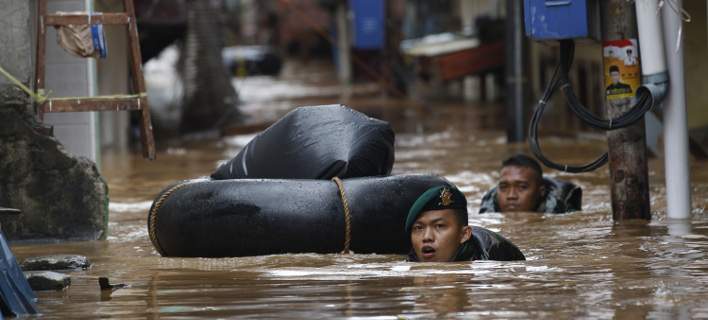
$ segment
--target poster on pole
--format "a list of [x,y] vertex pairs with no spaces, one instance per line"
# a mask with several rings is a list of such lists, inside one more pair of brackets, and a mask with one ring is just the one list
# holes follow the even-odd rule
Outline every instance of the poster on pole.
[[615,103],[629,103],[635,96],[636,90],[641,86],[641,68],[640,68],[638,47],[636,39],[624,39],[620,40],[603,41],[603,59],[605,91],[606,96],[609,101]]

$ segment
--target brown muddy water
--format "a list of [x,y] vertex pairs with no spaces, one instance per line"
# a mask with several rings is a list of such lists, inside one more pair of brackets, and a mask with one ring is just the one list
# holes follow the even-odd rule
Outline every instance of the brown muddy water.
[[[708,212],[708,171],[704,162],[692,164],[693,218],[690,222],[667,221],[665,213],[665,193],[661,160],[650,160],[652,221],[616,224],[611,220],[607,169],[576,175],[546,172],[551,176],[575,182],[584,188],[583,211],[564,215],[518,214],[476,214],[482,194],[495,184],[500,160],[526,148],[525,144],[507,145],[497,115],[501,105],[404,102],[380,98],[374,87],[359,86],[342,95],[340,87],[301,82],[287,76],[280,79],[258,78],[237,80],[247,114],[263,118],[281,114],[294,106],[341,102],[392,123],[397,134],[394,173],[430,173],[445,176],[460,187],[469,199],[470,223],[498,231],[518,245],[529,259],[524,262],[407,263],[400,255],[293,254],[234,258],[163,258],[158,255],[149,241],[146,225],[147,211],[156,194],[172,181],[209,175],[220,162],[234,156],[255,134],[237,135],[213,140],[175,143],[159,152],[157,161],[147,162],[134,153],[105,153],[101,170],[110,185],[110,216],[108,240],[54,244],[26,244],[12,246],[19,259],[30,256],[60,253],[86,254],[94,263],[90,270],[70,272],[74,284],[64,292],[39,292],[41,318],[118,318],[213,319],[218,318],[287,319],[320,318],[385,319],[450,318],[664,318],[677,319],[708,318]],[[591,137],[582,139],[551,138],[543,141],[544,148],[557,160],[576,163],[588,160],[604,150],[603,140]],[[100,292],[96,278],[107,275],[112,282],[131,285],[108,294]]]

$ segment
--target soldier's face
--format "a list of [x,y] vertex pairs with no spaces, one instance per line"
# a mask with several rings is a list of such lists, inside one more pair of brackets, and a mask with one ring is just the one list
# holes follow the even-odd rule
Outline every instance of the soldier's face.
[[615,71],[611,72],[610,73],[611,79],[614,84],[616,84],[620,82],[620,73]]
[[469,239],[471,235],[471,227],[466,225],[461,225],[458,221],[454,210],[450,209],[445,209],[441,210],[430,210],[422,213],[414,223],[411,230],[411,242],[415,253],[419,260],[423,262],[445,262],[452,261],[460,245]]
[[501,169],[501,176],[497,186],[497,201],[502,212],[512,212],[535,211],[542,197],[545,192],[545,188],[541,182],[541,180],[531,168],[515,166],[508,166]]

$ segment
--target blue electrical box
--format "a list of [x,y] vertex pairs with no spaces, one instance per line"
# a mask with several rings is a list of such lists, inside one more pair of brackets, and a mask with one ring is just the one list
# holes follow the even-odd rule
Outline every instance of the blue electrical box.
[[586,38],[600,39],[599,6],[599,0],[524,0],[524,12],[526,35],[535,40],[552,40]]
[[383,49],[385,40],[385,0],[350,0],[349,3],[353,17],[352,21],[353,25],[352,32],[353,47],[357,49]]

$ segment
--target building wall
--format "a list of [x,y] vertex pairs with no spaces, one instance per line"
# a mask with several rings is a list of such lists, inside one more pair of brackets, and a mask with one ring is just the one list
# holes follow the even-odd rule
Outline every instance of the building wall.
[[[29,21],[31,17],[31,7],[24,3],[14,0],[0,0],[0,43],[0,66],[20,81],[29,85],[33,72],[32,55],[29,54],[33,45],[33,38],[31,34],[27,33],[25,29],[19,29],[18,26],[30,27]],[[16,86],[4,77],[0,75],[0,105],[7,103],[21,95]]]

